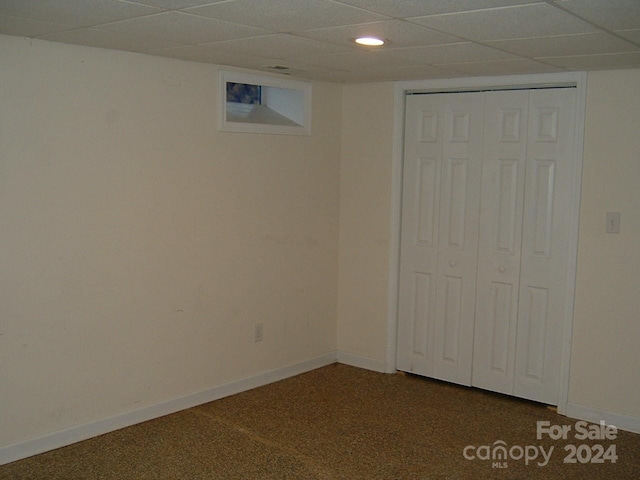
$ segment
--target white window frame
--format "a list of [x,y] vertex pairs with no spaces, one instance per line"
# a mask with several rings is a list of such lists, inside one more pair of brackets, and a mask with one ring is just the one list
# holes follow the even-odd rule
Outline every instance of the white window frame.
[[[220,122],[219,127],[220,131],[229,132],[268,134],[301,135],[311,135],[311,104],[312,84],[307,82],[225,70],[220,70],[219,106]],[[226,97],[226,83],[239,83],[263,86],[263,99],[266,99],[266,104],[249,108],[266,110],[267,115],[261,116],[258,120],[246,121],[231,120],[229,113],[234,108],[233,104],[227,104]],[[268,115],[273,112],[283,115],[291,120],[284,124],[279,124],[277,119],[272,118],[280,115]],[[283,108],[269,104],[269,98],[278,98],[280,102],[284,101]],[[293,120],[287,110],[296,112]],[[269,95],[269,88],[273,88],[272,93],[278,93],[278,95]]]

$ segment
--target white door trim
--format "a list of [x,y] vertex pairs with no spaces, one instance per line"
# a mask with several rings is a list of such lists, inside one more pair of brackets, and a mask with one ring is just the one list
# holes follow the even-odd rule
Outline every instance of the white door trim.
[[560,386],[558,412],[566,415],[568,399],[572,332],[576,278],[577,254],[584,134],[587,78],[586,72],[568,72],[568,73],[488,77],[476,77],[419,81],[396,82],[394,86],[394,112],[390,236],[390,254],[388,290],[386,373],[393,373],[396,369],[398,310],[398,297],[400,262],[400,231],[405,103],[406,93],[411,91],[434,92],[452,92],[470,90],[575,86],[577,90],[577,101],[575,123],[575,156],[574,160],[575,174],[571,192],[570,241],[567,274],[567,298],[563,322],[562,357],[560,368]]

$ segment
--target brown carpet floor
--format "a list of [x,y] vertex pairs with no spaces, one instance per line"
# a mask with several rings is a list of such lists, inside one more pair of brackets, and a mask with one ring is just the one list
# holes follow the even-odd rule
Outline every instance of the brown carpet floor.
[[[375,479],[640,479],[640,435],[620,431],[615,440],[582,441],[574,438],[576,421],[559,415],[545,406],[491,393],[408,375],[387,375],[336,364],[279,382],[0,467],[0,479],[39,479],[56,480],[93,479],[117,480],[176,479],[298,479],[302,480]],[[493,447],[500,440],[518,457],[520,447],[553,449],[547,465],[541,467],[542,455],[526,464],[525,459],[507,458],[505,468],[497,468],[491,460],[466,459],[462,453],[467,445]],[[579,448],[582,461],[598,452],[600,443],[605,451],[615,449],[616,463],[604,458],[604,463],[564,463],[569,442]],[[537,420],[547,420],[553,425],[568,425],[572,427],[568,440],[536,439]]]

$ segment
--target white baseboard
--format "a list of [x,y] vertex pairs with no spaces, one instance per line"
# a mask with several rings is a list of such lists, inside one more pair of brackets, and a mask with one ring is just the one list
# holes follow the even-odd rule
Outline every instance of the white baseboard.
[[331,364],[336,363],[336,352],[325,355],[273,370],[206,390],[145,407],[107,418],[71,427],[0,448],[0,465],[5,464],[72,444],[84,440],[189,408],[288,378],[303,373]]
[[[170,400],[131,411],[112,417],[71,427],[0,448],[0,465],[5,464],[62,447],[87,439],[193,407],[275,382],[338,362],[360,368],[385,373],[387,367],[384,362],[341,351],[337,351],[291,365],[258,374],[257,375]],[[567,417],[598,423],[603,420],[608,424],[615,425],[618,429],[640,434],[640,418],[598,410],[577,404],[568,403],[566,409]]]
[[640,418],[621,414],[602,411],[581,405],[577,404],[568,403],[565,412],[566,416],[572,418],[597,423],[604,421],[609,425],[613,425],[619,429],[635,433],[640,433]]
[[376,360],[342,351],[337,351],[337,361],[340,363],[377,372],[386,373],[386,366],[385,362]]

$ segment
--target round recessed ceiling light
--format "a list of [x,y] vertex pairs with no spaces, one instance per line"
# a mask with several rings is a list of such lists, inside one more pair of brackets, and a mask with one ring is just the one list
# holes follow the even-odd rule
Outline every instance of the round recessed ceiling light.
[[359,37],[354,40],[356,44],[367,46],[381,46],[385,44],[385,40],[375,37],[366,36],[364,37]]

